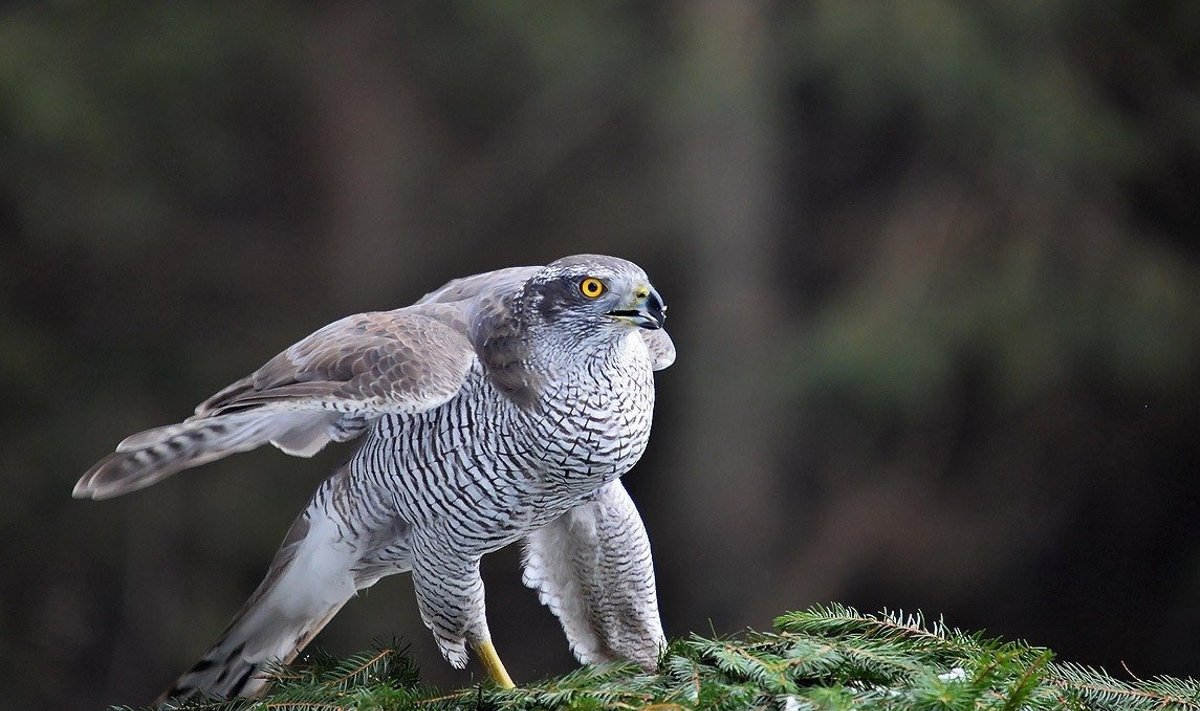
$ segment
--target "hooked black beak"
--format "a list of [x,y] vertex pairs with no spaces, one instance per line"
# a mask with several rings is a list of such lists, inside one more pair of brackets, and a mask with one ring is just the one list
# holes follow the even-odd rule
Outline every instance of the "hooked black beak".
[[645,294],[640,296],[640,302],[637,309],[610,311],[609,315],[627,320],[644,329],[653,330],[661,329],[665,321],[665,313],[667,308],[658,292],[650,287]]

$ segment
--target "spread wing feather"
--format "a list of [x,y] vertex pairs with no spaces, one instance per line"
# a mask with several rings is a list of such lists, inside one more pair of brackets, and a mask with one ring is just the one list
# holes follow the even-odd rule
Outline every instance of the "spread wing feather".
[[461,307],[452,304],[356,314],[326,326],[276,356],[251,375],[227,387],[197,407],[195,415],[182,423],[156,428],[129,437],[118,446],[116,452],[97,463],[79,481],[73,494],[78,498],[107,498],[145,487],[178,471],[271,443],[290,454],[309,457],[331,440],[344,441],[358,435],[370,420],[384,413],[412,413],[437,407],[449,400],[460,388],[476,356],[462,326]]
[[[540,267],[513,267],[452,280],[406,309],[353,315],[329,324],[277,355],[252,374],[228,386],[199,405],[194,415],[181,423],[147,430],[125,439],[113,453],[93,466],[76,484],[74,497],[104,499],[148,486],[178,471],[271,443],[289,455],[311,456],[331,441],[347,441],[360,435],[373,419],[384,413],[414,413],[442,405],[458,391],[476,356],[476,346],[502,335],[496,328],[507,323],[511,298]],[[652,354],[656,371],[674,362],[675,348],[664,331],[640,331]],[[493,379],[502,384],[503,372],[496,372]]]

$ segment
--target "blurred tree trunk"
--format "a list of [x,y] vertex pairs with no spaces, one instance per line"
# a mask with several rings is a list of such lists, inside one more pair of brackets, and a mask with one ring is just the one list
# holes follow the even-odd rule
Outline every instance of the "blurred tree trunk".
[[309,33],[310,42],[303,59],[316,105],[320,174],[326,176],[330,203],[325,274],[331,294],[342,311],[370,306],[382,308],[400,296],[414,298],[439,279],[422,276],[428,272],[440,276],[449,271],[445,261],[452,257],[439,220],[432,219],[430,191],[444,155],[452,152],[449,139],[412,77],[396,34],[394,12],[383,3],[330,4],[314,14]]
[[668,602],[668,609],[682,609],[688,625],[702,625],[706,618],[721,626],[750,622],[734,617],[752,607],[753,590],[765,590],[764,565],[775,551],[767,537],[778,537],[778,509],[772,493],[778,478],[771,445],[778,417],[766,394],[772,371],[771,343],[781,327],[772,276],[777,166],[772,154],[778,129],[770,110],[774,85],[767,63],[769,5],[763,2],[730,3],[714,0],[677,4],[681,40],[674,77],[677,89],[662,117],[664,138],[675,142],[674,168],[667,191],[677,194],[677,219],[684,236],[678,254],[689,285],[678,298],[678,319],[694,337],[680,348],[677,421],[672,426],[681,433],[673,459],[676,479],[670,485],[681,503],[673,513],[680,518],[669,526],[674,549],[691,551],[691,557],[673,564],[672,577],[684,582],[688,596]]

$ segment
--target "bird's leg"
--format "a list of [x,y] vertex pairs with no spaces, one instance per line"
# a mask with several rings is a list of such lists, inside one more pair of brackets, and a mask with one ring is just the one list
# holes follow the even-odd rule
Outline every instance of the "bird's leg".
[[473,645],[481,663],[488,675],[495,684],[502,688],[515,688],[515,685],[505,668],[494,646],[490,640],[484,640]]
[[[515,686],[492,644],[486,620],[483,583],[480,575],[478,558],[460,558],[454,555],[455,546],[443,543],[430,534],[419,532],[413,539],[413,582],[422,619],[433,635],[444,656],[456,668],[464,668],[468,661],[466,645],[470,643],[490,679],[500,687],[511,688]],[[442,540],[451,540],[448,533]]]

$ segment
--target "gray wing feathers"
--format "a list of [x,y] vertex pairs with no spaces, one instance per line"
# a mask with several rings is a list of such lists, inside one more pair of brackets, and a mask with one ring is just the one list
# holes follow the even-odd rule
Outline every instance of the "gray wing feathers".
[[541,268],[536,266],[512,267],[482,273],[466,277],[455,279],[428,293],[415,303],[419,304],[456,302],[473,299],[486,292],[495,293],[514,292]]
[[417,412],[442,404],[459,390],[473,359],[473,351],[464,334],[446,323],[446,313],[423,313],[409,308],[392,311],[359,314],[331,323],[278,355],[250,376],[216,394],[196,409],[197,418],[274,403],[300,404],[305,409],[376,414]]
[[[181,423],[140,433],[122,442],[115,452],[94,465],[78,482],[72,494],[77,498],[106,499],[145,487],[182,470],[216,460],[232,454],[251,450],[271,441],[285,442],[280,448],[291,453],[309,456],[314,452],[311,442],[318,439],[322,445],[329,440],[329,416],[322,413],[314,420],[310,414],[301,412],[247,411]],[[305,437],[310,451],[300,449],[298,444]]]
[[[509,334],[511,299],[540,267],[513,267],[453,280],[406,309],[353,315],[326,326],[276,356],[251,375],[236,382],[197,406],[195,415],[179,424],[148,430],[125,439],[114,454],[94,465],[79,481],[73,493],[78,498],[107,498],[145,487],[179,471],[270,443],[295,456],[312,456],[331,441],[346,441],[359,435],[375,417],[385,413],[413,413],[440,406],[456,394],[479,351],[500,390],[518,402],[525,402],[538,385],[535,375],[520,370],[520,342]],[[669,336],[660,330],[640,332],[650,351],[656,371],[672,364],[676,352]]]
[[371,419],[385,413],[412,413],[442,405],[458,392],[476,356],[465,335],[461,309],[451,306],[367,313],[348,317],[322,328],[267,362],[262,368],[211,397],[196,409],[196,414],[184,422],[135,434],[120,444],[116,452],[93,466],[75,486],[75,498],[107,498],[142,488],[176,472],[270,443],[293,455],[312,456],[330,441],[344,441],[357,436]]
[[489,380],[506,397],[523,407],[532,407],[542,382],[542,375],[527,369],[525,361],[528,345],[518,321],[513,315],[513,306],[522,291],[523,284],[541,267],[513,267],[454,280],[424,296],[418,304],[418,309],[444,304],[460,304],[467,324],[467,334],[487,372]]
[[631,660],[652,671],[665,644],[659,616],[651,553],[647,534],[636,507],[618,480],[602,488],[595,499],[581,505],[525,538],[523,583],[538,591],[541,602],[549,607],[562,623],[574,654],[584,663],[600,663],[622,658]]

